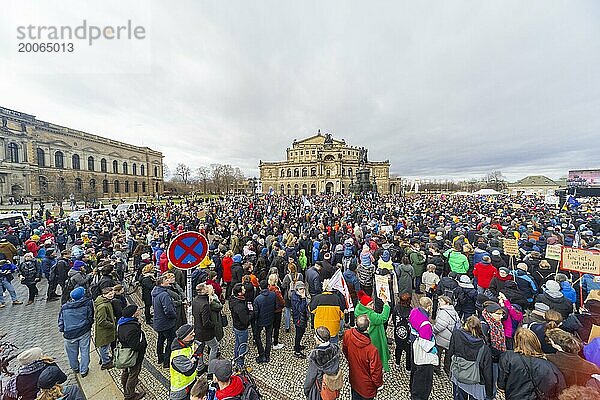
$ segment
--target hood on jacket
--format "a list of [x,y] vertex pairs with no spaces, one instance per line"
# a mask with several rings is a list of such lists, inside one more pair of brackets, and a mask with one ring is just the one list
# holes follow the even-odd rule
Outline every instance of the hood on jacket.
[[353,255],[354,249],[353,245],[349,243],[346,243],[344,246],[344,257],[350,257]]
[[323,369],[324,373],[331,374],[336,374],[339,368],[339,347],[335,345],[329,344],[330,345],[319,347],[321,346],[316,347],[310,354],[310,358],[319,368]]
[[151,294],[152,295],[150,296],[155,297],[161,293],[164,292],[165,292],[169,289],[166,287],[160,286],[156,286],[152,289]]
[[91,299],[88,297],[84,297],[78,300],[71,300],[66,302],[62,307],[64,309],[72,309],[82,307],[82,306],[86,306],[88,302],[91,302]]
[[351,329],[349,334],[354,342],[358,348],[363,349],[372,343],[370,338],[367,334],[359,332],[357,329]]

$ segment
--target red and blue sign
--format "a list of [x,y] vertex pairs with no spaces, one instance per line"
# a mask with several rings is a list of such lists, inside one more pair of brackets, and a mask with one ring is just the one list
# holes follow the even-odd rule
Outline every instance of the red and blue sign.
[[208,244],[206,238],[198,232],[188,231],[176,236],[171,242],[167,251],[168,261],[177,268],[182,269],[189,269],[197,266],[206,256],[208,249]]

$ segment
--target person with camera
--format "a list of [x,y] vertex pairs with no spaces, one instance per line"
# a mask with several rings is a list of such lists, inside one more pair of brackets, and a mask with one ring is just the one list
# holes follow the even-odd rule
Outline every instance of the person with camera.
[[209,377],[212,373],[212,381],[216,386],[215,399],[226,399],[239,398],[244,391],[244,384],[239,375],[233,375],[231,361],[224,359],[215,359],[210,361],[208,369]]

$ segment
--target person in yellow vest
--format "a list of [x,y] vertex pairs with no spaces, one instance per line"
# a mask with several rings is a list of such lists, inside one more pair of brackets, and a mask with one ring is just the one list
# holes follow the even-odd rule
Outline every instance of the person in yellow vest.
[[190,392],[196,380],[198,362],[201,355],[197,352],[198,346],[194,339],[194,333],[193,326],[188,324],[183,324],[176,332],[176,337],[173,341],[171,346],[170,367],[170,400],[186,400],[190,399]]

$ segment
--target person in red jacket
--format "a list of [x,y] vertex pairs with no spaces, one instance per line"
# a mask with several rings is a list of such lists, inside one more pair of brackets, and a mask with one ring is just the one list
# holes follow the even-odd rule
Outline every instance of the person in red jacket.
[[478,293],[482,293],[486,289],[490,288],[490,283],[493,278],[498,276],[498,271],[491,263],[491,258],[487,255],[483,257],[481,262],[475,264],[473,272],[474,277],[477,278]]
[[160,273],[162,274],[168,271],[169,269],[169,263],[167,253],[166,251],[163,251],[159,259],[159,265]]
[[352,400],[373,400],[377,394],[377,389],[383,385],[383,366],[376,347],[372,343],[367,333],[369,326],[369,320],[368,315],[364,314],[356,317],[356,327],[352,329],[345,331],[343,338],[343,344],[342,349],[348,363],[349,369],[349,377],[351,388]]
[[228,300],[231,294],[232,287],[231,283],[232,279],[232,274],[231,269],[233,262],[232,258],[233,254],[229,249],[225,254],[221,262],[222,270],[223,270],[222,275],[222,279],[225,286],[226,284],[226,294],[225,296]]

